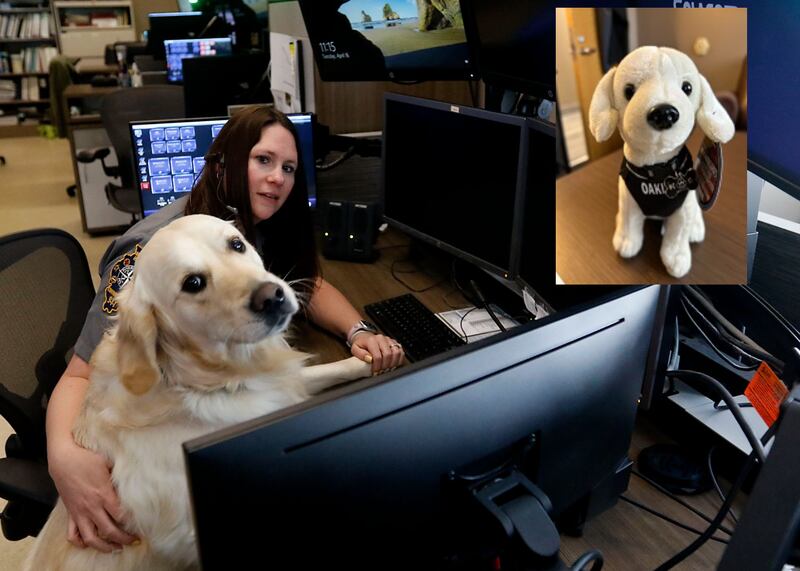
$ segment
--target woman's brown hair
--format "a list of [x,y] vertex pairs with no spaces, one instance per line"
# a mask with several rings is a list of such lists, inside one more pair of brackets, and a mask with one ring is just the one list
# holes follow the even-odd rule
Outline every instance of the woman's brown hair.
[[[308,204],[308,194],[297,133],[291,121],[281,112],[267,106],[255,105],[238,111],[224,126],[212,143],[206,156],[206,165],[191,193],[184,214],[207,214],[223,219],[233,219],[234,215],[231,209],[236,209],[235,221],[247,240],[260,247],[265,266],[273,273],[288,280],[308,278],[315,281],[320,275],[311,214]],[[298,161],[293,189],[280,209],[268,219],[254,224],[249,190],[248,171],[250,151],[261,138],[263,128],[274,124],[280,125],[292,133],[297,149]]]

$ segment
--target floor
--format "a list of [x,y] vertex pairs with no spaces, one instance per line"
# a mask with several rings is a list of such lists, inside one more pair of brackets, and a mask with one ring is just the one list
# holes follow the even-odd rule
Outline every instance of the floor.
[[[0,138],[0,156],[6,157],[6,166],[0,166],[0,236],[32,228],[53,227],[67,231],[77,238],[85,250],[90,266],[95,274],[101,256],[114,237],[110,236],[92,238],[82,231],[79,206],[76,198],[70,198],[65,191],[66,187],[74,182],[67,139],[49,140],[40,137]],[[10,543],[0,533],[0,571],[20,570],[24,558],[32,543],[32,538]],[[4,419],[0,416],[0,443],[5,443],[11,431]],[[6,503],[0,499],[0,511]],[[96,285],[100,276],[94,275]],[[2,445],[0,454],[4,454]]]

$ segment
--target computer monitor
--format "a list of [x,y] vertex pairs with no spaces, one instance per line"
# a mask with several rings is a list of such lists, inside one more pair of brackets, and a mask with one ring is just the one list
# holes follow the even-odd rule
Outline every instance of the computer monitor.
[[782,404],[776,435],[765,464],[761,468],[733,535],[718,567],[718,571],[736,571],[742,569],[757,571],[772,571],[795,569],[800,565],[800,480],[797,476],[800,471],[800,456],[796,453],[800,442],[800,385],[796,385]]
[[186,39],[164,40],[166,57],[167,73],[167,80],[171,83],[181,83],[183,79],[183,64],[186,59],[216,56],[223,56],[232,54],[232,44],[230,38],[197,38],[193,39]]
[[147,41],[148,51],[155,59],[164,60],[165,54],[164,41],[168,39],[182,39],[198,37],[206,27],[211,17],[204,15],[199,11],[185,11],[183,12],[161,12],[148,14],[149,26],[147,33]]
[[462,0],[465,28],[471,55],[480,77],[487,84],[552,100],[555,100],[555,6],[560,4],[539,0]]
[[[135,168],[143,215],[148,216],[190,192],[201,173],[205,163],[204,157],[213,140],[227,121],[227,117],[130,122],[130,128],[134,153]],[[313,126],[315,120],[313,114],[289,114],[289,118],[297,130],[300,142],[300,153],[308,190],[309,206],[313,208],[316,204],[316,181],[313,148]]]
[[555,171],[557,167],[555,159],[555,127],[550,123],[538,119],[530,118],[525,121],[528,129],[527,162],[524,199],[523,220],[520,232],[518,278],[521,284],[534,290],[555,283],[555,227],[553,214],[555,210]]
[[[792,2],[762,2],[755,0],[729,0],[724,3],[748,8],[748,123],[753,126],[748,133],[748,170],[800,201],[800,164],[797,144],[787,144],[787,134],[800,134],[800,118],[791,108],[800,89],[800,79],[796,72],[800,64],[800,37],[796,24],[800,18],[800,4]],[[782,54],[780,58],[775,57],[776,52]]]
[[384,215],[387,222],[412,236],[427,242],[507,279],[513,279],[516,273],[519,231],[522,220],[522,202],[528,154],[528,129],[524,118],[435,101],[387,93],[384,101],[383,164]]
[[626,486],[630,464],[628,453],[649,341],[655,328],[660,287],[626,288],[516,329],[402,368],[387,377],[361,380],[279,412],[185,443],[184,447],[201,563],[205,571],[236,568],[459,569],[490,568],[499,543],[490,522],[466,494],[461,484],[485,481],[515,469],[533,481],[552,501],[551,517],[565,529],[611,506]]
[[207,117],[227,114],[228,105],[236,105],[273,102],[267,72],[268,58],[262,51],[241,54],[188,59],[183,62],[183,77],[185,110],[187,117]]
[[300,0],[300,6],[321,78],[326,81],[431,80],[468,79],[474,78],[459,2],[422,3],[405,1],[388,3],[375,0]]

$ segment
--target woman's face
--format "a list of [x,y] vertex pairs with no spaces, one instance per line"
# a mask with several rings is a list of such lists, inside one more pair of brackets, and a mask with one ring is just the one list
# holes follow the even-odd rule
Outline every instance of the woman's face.
[[255,224],[268,219],[278,211],[285,202],[294,187],[295,174],[298,164],[297,150],[294,138],[286,128],[278,123],[263,127],[260,140],[251,148],[248,163],[248,177],[251,206]]

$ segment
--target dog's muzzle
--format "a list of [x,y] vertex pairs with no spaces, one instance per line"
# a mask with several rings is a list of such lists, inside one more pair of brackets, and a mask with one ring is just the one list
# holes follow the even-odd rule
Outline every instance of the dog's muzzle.
[[650,110],[647,115],[647,121],[651,126],[657,130],[665,130],[671,128],[678,120],[680,116],[679,112],[674,106],[667,104],[661,104]]
[[250,306],[251,311],[261,316],[270,325],[275,325],[294,312],[291,303],[287,302],[286,296],[283,287],[275,283],[267,282],[258,287],[251,295]]

